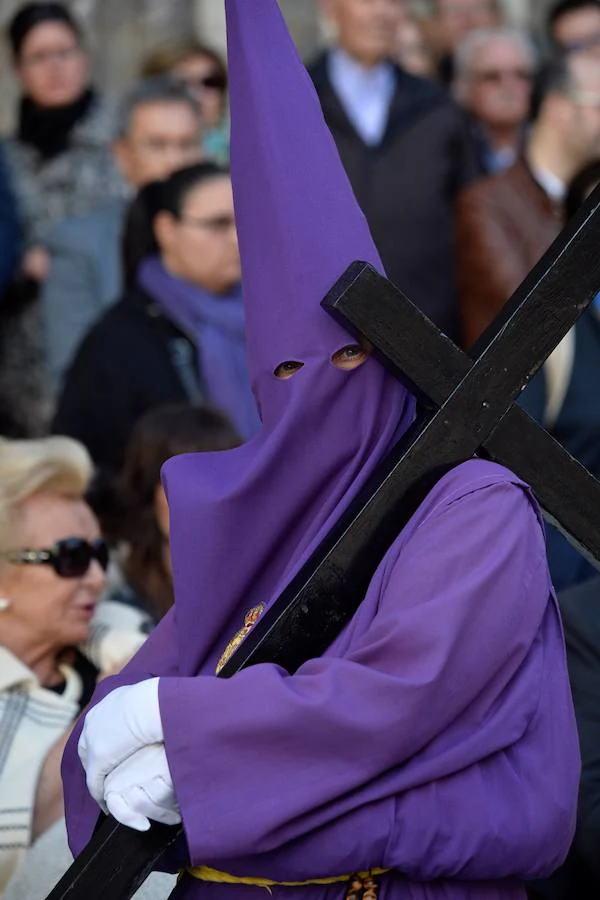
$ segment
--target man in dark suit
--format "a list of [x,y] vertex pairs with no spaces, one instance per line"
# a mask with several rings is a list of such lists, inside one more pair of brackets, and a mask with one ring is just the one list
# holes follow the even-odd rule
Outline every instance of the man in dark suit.
[[398,29],[404,15],[404,0],[321,0],[337,28],[337,43],[309,68],[322,104],[326,119],[359,202],[366,215],[389,277],[417,303],[438,325],[455,338],[457,334],[457,300],[455,278],[454,203],[457,192],[479,173],[464,117],[442,87],[408,74],[390,61]]

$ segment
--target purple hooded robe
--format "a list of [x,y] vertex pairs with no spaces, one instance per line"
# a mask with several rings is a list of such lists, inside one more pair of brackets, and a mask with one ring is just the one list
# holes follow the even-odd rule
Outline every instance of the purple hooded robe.
[[[250,608],[273,601],[339,516],[413,417],[413,401],[406,389],[372,358],[353,372],[338,371],[330,359],[352,340],[320,309],[320,299],[355,258],[382,266],[325,126],[314,91],[293,46],[275,0],[226,0],[232,97],[232,171],[243,268],[250,369],[263,423],[257,438],[227,453],[181,456],[167,463],[164,478],[169,500],[176,604],[124,672],[98,686],[94,704],[116,687],[157,675],[166,749],[187,839],[178,850],[183,864],[204,865],[238,876],[301,882],[377,868],[394,870],[380,878],[380,898],[511,900],[524,897],[522,880],[546,875],[564,860],[573,834],[579,775],[579,756],[560,621],[547,569],[542,520],[526,485],[502,467],[480,460],[467,461],[440,480],[380,563],[357,614],[322,658],[311,660],[292,675],[274,665],[258,665],[224,681],[213,677],[218,660]],[[68,830],[74,854],[88,842],[98,815],[77,756],[78,726],[67,748],[63,765]],[[174,893],[179,900],[265,900],[264,887],[209,883],[185,874]],[[344,898],[348,885],[273,886],[275,900]],[[273,370],[289,359],[304,365],[290,380],[277,380]]]

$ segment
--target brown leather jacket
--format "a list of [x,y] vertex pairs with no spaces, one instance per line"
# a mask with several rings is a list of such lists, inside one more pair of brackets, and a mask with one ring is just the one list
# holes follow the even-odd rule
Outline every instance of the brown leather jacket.
[[458,276],[463,346],[469,347],[482,333],[557,236],[562,227],[562,211],[548,196],[534,178],[526,163],[519,161],[507,171],[478,181],[461,192],[458,201]]

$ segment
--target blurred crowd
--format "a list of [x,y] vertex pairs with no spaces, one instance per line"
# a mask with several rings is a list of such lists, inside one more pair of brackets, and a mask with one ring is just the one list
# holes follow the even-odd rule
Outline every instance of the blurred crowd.
[[[189,36],[152,48],[124,97],[108,99],[95,82],[85,33],[67,6],[37,1],[20,7],[9,24],[6,47],[21,94],[14,133],[0,141],[0,891],[9,899],[43,897],[52,882],[47,856],[38,865],[48,874],[38,893],[29,880],[38,863],[32,855],[50,833],[63,842],[59,760],[72,722],[88,701],[97,679],[117,670],[130,658],[172,603],[168,508],[160,480],[161,464],[174,454],[232,449],[254,435],[260,423],[246,370],[241,268],[229,171],[228,76],[225,62],[213,48]],[[321,0],[336,38],[307,66],[352,185],[366,216],[390,277],[449,337],[470,351],[535,264],[600,182],[600,0],[560,0],[551,7],[542,32],[529,34],[508,25],[496,0],[434,0],[427,14],[413,14],[408,0]],[[600,881],[600,686],[600,630],[600,589],[591,565],[549,526],[548,548],[553,580],[561,595],[584,758],[584,776],[578,836],[566,868],[550,883],[531,886],[531,896],[577,898],[597,895]],[[600,472],[600,282],[599,296],[521,396],[524,408],[595,475]],[[50,842],[54,862],[62,857]]]

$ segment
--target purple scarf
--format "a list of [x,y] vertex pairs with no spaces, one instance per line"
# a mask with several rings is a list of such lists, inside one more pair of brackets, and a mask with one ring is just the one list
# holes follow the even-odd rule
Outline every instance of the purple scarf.
[[242,437],[246,440],[256,432],[260,423],[256,403],[250,387],[246,352],[245,321],[241,287],[237,286],[226,295],[218,296],[203,290],[197,286],[169,274],[158,257],[149,257],[142,262],[138,274],[138,283],[160,306],[166,316],[191,338],[197,348],[199,373],[211,403],[228,415]]

